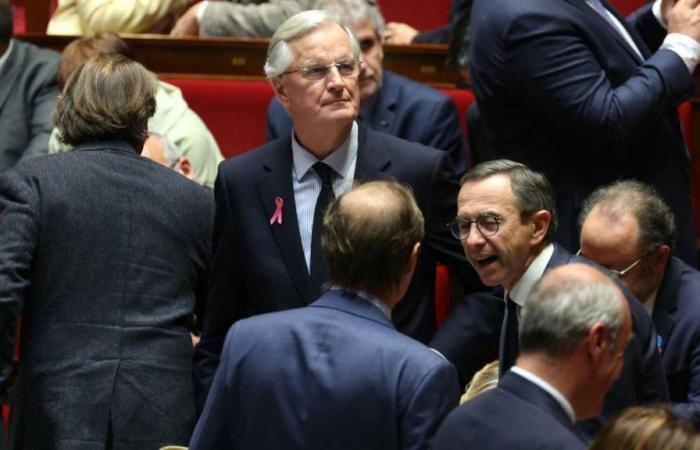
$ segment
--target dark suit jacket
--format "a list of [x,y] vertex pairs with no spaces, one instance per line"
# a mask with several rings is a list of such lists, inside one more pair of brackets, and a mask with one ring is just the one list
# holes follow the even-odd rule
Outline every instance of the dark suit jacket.
[[48,153],[49,138],[53,125],[51,114],[58,94],[57,75],[57,66],[60,55],[56,52],[39,48],[30,44],[13,39],[13,48],[0,73],[0,172],[6,171],[22,160]]
[[0,324],[3,342],[16,313],[22,312],[21,359],[13,400],[9,448],[55,449],[102,448],[112,435],[113,447],[150,450],[175,441],[186,445],[196,418],[192,381],[192,344],[188,327],[196,299],[203,297],[214,208],[211,193],[180,175],[137,154],[128,144],[119,141],[78,146],[70,153],[35,158],[0,176],[0,295]]
[[674,404],[673,409],[680,415],[693,423],[696,427],[700,427],[700,273],[677,258],[671,258],[667,265],[662,283],[657,294],[652,317],[658,331],[663,367],[667,378],[671,400]]
[[665,34],[647,5],[630,18],[627,29],[645,58],[644,63],[610,24],[582,0],[475,0],[471,19],[470,74],[488,142],[495,155],[522,162],[534,169],[545,173],[554,186],[560,218],[557,241],[573,252],[578,246],[577,216],[582,202],[594,188],[621,178],[635,178],[654,186],[672,209],[677,220],[679,237],[676,254],[693,265],[697,265],[697,254],[689,191],[689,163],[675,108],[690,94],[693,86],[692,77],[682,60],[670,50],[657,50]]
[[[384,69],[382,85],[375,95],[374,103],[371,112],[361,117],[359,121],[376,131],[384,132],[412,142],[416,142],[448,152],[458,175],[464,173],[467,167],[467,155],[455,105],[451,98],[432,88],[388,71]],[[268,140],[289,136],[292,129],[291,119],[275,96],[268,107],[266,130]]]
[[[195,352],[195,375],[202,405],[215,370],[227,330],[238,319],[263,313],[305,306],[313,301],[308,272],[303,253],[296,214],[291,173],[292,162],[291,139],[289,135],[220,164],[215,189],[217,209],[214,230],[214,257],[202,339]],[[426,343],[436,331],[433,305],[435,264],[438,260],[447,263],[464,282],[468,291],[473,291],[480,284],[473,269],[467,263],[461,246],[449,233],[445,224],[454,218],[458,187],[447,155],[443,152],[412,143],[360,126],[355,176],[356,180],[374,180],[392,177],[411,186],[418,205],[426,218],[426,233],[414,278],[404,299],[394,310],[392,316],[398,330]],[[275,199],[278,195],[284,200],[282,224],[269,224],[275,210]]]
[[435,439],[434,450],[459,450],[468,449],[491,450],[520,449],[555,450],[576,450],[585,448],[583,441],[579,438],[571,420],[559,403],[550,394],[528,380],[515,373],[508,372],[499,382],[496,388],[482,393],[451,412],[441,426]]
[[442,420],[457,404],[458,390],[455,372],[449,363],[426,347],[396,331],[392,323],[379,309],[360,297],[333,289],[308,307],[258,316],[237,322],[228,333],[220,365],[204,410],[195,430],[189,449],[196,450],[235,448],[248,449],[426,449]]

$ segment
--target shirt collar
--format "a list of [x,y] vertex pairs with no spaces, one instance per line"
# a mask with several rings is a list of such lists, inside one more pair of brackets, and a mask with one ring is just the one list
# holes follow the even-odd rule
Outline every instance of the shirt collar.
[[2,70],[9,56],[13,49],[14,45],[14,39],[10,39],[8,47],[4,54],[0,57],[0,75],[2,72]]
[[378,298],[373,296],[369,294],[364,291],[355,289],[344,289],[336,285],[332,285],[331,289],[345,290],[344,291],[355,295],[367,301],[373,305],[377,308],[391,321],[391,311],[387,304]]
[[521,278],[513,287],[513,288],[507,295],[518,305],[522,307],[527,297],[533,289],[535,284],[541,279],[554,252],[554,246],[550,243],[539,253],[531,263]]
[[552,396],[562,407],[570,419],[573,424],[576,420],[574,410],[569,402],[556,388],[546,381],[538,376],[518,366],[513,366],[510,370],[520,376],[528,380],[542,389]]
[[[351,130],[348,136],[341,145],[327,156],[322,161],[329,166],[344,179],[348,178],[349,172],[356,157],[358,144],[358,126],[354,121]],[[302,147],[296,138],[295,133],[292,131],[292,152],[294,169],[294,173],[299,183],[316,162],[320,161],[317,157]]]

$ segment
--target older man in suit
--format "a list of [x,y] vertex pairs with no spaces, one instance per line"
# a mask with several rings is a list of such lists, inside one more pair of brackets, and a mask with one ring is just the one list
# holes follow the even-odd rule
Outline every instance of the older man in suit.
[[53,51],[41,49],[31,44],[12,39],[13,27],[13,13],[11,0],[0,0],[0,172],[10,169],[19,162],[48,152],[48,142],[52,127],[51,112],[58,96],[57,73],[59,54]]
[[679,124],[676,108],[693,90],[692,74],[700,57],[700,28],[697,24],[700,5],[693,1],[660,0],[645,6],[625,20],[604,0],[475,0],[472,10],[470,44],[470,73],[489,148],[498,157],[516,160],[546,174],[555,188],[561,224],[556,240],[572,252],[578,247],[577,217],[584,199],[597,187],[621,178],[635,178],[654,186],[673,211],[678,223],[678,242],[673,252],[691,265],[697,265],[698,255],[690,201],[688,155]]
[[484,450],[520,449],[555,450],[574,450],[586,447],[574,428],[574,422],[600,413],[605,394],[622,371],[625,350],[632,337],[631,315],[627,301],[611,279],[590,265],[571,264],[554,269],[543,277],[529,295],[522,311],[519,334],[521,351],[516,363],[500,380],[496,388],[481,394],[452,412],[440,428],[434,448],[440,450],[478,448]]
[[424,342],[430,339],[436,329],[433,304],[435,263],[439,261],[449,264],[472,290],[480,284],[444,224],[453,216],[457,186],[452,166],[446,153],[373,131],[356,123],[359,98],[358,75],[360,71],[359,47],[351,31],[330,13],[312,10],[294,16],[282,25],[270,42],[265,69],[281,102],[290,114],[294,123],[294,133],[221,164],[215,187],[217,210],[214,234],[214,259],[202,340],[197,348],[196,375],[201,392],[205,393],[213,375],[227,330],[238,319],[262,313],[305,306],[318,297],[321,285],[328,280],[320,247],[321,214],[330,199],[348,190],[355,180],[371,180],[392,177],[411,186],[426,221],[426,234],[415,275],[404,299],[393,311],[392,319],[400,331]]
[[673,409],[685,419],[700,427],[700,273],[670,254],[674,244],[675,226],[672,212],[659,196],[647,185],[634,181],[621,181],[596,190],[585,203],[581,216],[581,254],[610,269],[643,304],[652,317],[659,334],[657,341],[668,383]]
[[[359,76],[360,95],[361,99],[358,121],[377,131],[388,133],[406,140],[419,143],[446,151],[452,160],[456,173],[461,174],[467,170],[467,157],[456,108],[452,99],[430,87],[383,69],[383,54],[382,36],[385,26],[384,19],[377,4],[371,4],[365,0],[318,0],[315,8],[332,11],[348,21],[359,43],[362,54],[363,66]],[[292,121],[279,101],[273,98],[268,109],[267,120],[267,139],[274,139],[289,135],[292,131]]]
[[394,181],[377,181],[364,184],[333,201],[325,214],[322,244],[328,267],[331,289],[308,307],[258,316],[238,321],[229,331],[213,386],[190,445],[191,450],[215,450],[229,448],[301,449],[426,449],[443,418],[457,404],[458,390],[455,369],[442,357],[425,346],[396,331],[391,321],[391,311],[404,296],[416,266],[424,230],[423,217],[408,188]]
[[[451,228],[455,237],[459,239],[470,262],[485,285],[501,287],[505,292],[505,313],[501,330],[499,355],[500,371],[503,375],[515,362],[519,353],[518,340],[518,325],[520,310],[536,282],[550,269],[575,262],[592,263],[584,258],[572,255],[553,242],[556,226],[555,202],[552,187],[542,174],[531,170],[522,164],[507,160],[494,160],[476,165],[463,178],[458,200],[457,217]],[[625,352],[625,370],[608,394],[602,415],[582,425],[582,429],[592,436],[611,414],[628,406],[668,400],[668,392],[656,344],[656,334],[650,318],[636,298],[624,289],[632,316],[634,338]],[[432,345],[449,357],[453,346],[475,346],[478,342],[439,338],[441,336],[455,336],[479,318],[459,316],[461,309],[457,307],[452,318],[444,324]],[[498,324],[494,322],[491,327],[498,330]]]
[[[3,349],[13,335],[15,315],[22,313],[21,356],[17,381],[13,394],[9,447],[15,449],[123,448],[149,450],[174,442],[186,445],[195,421],[195,404],[191,374],[193,349],[189,331],[196,302],[203,301],[214,208],[211,192],[175,172],[139,155],[147,134],[147,121],[155,109],[155,79],[139,64],[119,55],[98,55],[73,73],[56,108],[56,121],[63,138],[75,148],[69,153],[40,157],[24,162],[0,177],[0,327]],[[4,351],[1,367],[7,363]]]

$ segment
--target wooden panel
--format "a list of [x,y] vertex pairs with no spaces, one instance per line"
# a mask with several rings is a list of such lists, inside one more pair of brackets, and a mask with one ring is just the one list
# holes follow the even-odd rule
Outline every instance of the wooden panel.
[[51,0],[24,0],[25,27],[25,31],[29,33],[43,33],[46,31],[50,15],[51,5]]

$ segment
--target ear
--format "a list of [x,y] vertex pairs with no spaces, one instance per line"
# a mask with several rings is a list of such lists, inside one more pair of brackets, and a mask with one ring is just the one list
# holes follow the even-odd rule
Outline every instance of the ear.
[[411,278],[412,278],[414,272],[417,264],[417,260],[420,252],[421,247],[421,243],[420,242],[416,242],[411,253],[408,266],[407,267],[407,272],[410,272]]
[[289,98],[286,91],[286,86],[282,77],[284,76],[279,76],[272,79],[272,83],[274,91],[278,99],[283,106],[287,112],[289,109]]
[[183,156],[179,158],[178,164],[183,175],[189,179],[192,179],[193,177],[192,169],[191,164],[187,157]]
[[651,264],[655,273],[662,273],[665,269],[667,263],[670,257],[671,251],[670,247],[667,245],[660,245],[655,251],[651,256],[650,254]]
[[545,210],[540,210],[532,214],[531,218],[531,222],[534,227],[533,233],[530,242],[531,246],[534,246],[542,242],[545,238],[551,222],[552,217],[550,212]]
[[590,328],[586,338],[586,342],[589,358],[596,364],[604,354],[606,352],[610,351],[609,347],[611,344],[609,331],[606,325],[601,322],[597,322]]

